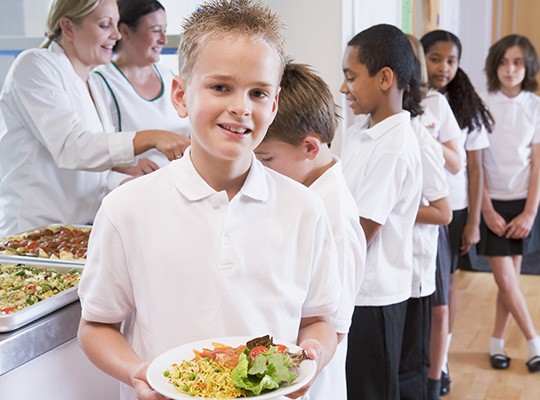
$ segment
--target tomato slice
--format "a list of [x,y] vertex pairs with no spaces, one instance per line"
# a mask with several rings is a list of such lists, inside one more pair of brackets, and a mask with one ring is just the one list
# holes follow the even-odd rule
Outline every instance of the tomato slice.
[[262,346],[257,346],[250,350],[249,355],[251,359],[254,359],[260,354],[268,351],[268,348],[265,346],[260,345]]
[[279,353],[283,353],[287,350],[287,346],[280,344],[276,344],[275,346],[277,347],[277,351],[275,352]]

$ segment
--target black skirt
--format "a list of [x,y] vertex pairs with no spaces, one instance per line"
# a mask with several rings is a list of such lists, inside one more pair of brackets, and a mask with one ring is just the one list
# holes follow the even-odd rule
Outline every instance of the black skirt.
[[[482,217],[480,229],[481,239],[477,246],[477,251],[479,255],[488,256],[500,256],[525,255],[540,250],[540,218],[537,214],[529,235],[523,239],[508,239],[504,237],[499,237],[488,228]],[[507,223],[509,222],[523,211],[526,201],[525,199],[507,201],[497,200],[491,200],[495,211],[501,215]]]

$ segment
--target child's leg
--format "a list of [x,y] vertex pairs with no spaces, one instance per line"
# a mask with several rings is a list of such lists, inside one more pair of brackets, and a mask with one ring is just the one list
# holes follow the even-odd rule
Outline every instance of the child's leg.
[[494,332],[494,337],[503,337],[498,335],[504,335],[507,323],[506,320],[508,311],[513,316],[522,332],[528,340],[535,338],[537,334],[524,297],[519,286],[519,275],[521,268],[521,264],[522,256],[499,256],[495,257],[487,257],[491,266],[495,280],[498,286],[502,309],[496,313],[496,325]]
[[427,385],[427,372],[429,365],[429,342],[430,320],[430,302],[428,297],[422,297],[420,298],[410,298],[407,302],[407,307],[403,339],[399,369],[399,374],[400,396],[401,400],[425,400],[427,397],[426,391]]
[[448,305],[432,306],[431,313],[430,351],[430,367],[428,373],[428,378],[432,380],[439,380],[441,377],[441,371],[448,333]]

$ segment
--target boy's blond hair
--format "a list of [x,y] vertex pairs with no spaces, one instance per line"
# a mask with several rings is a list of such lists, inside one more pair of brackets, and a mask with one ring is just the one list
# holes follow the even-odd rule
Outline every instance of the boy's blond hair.
[[257,1],[247,0],[212,0],[202,5],[188,18],[184,22],[178,50],[179,62],[179,76],[186,81],[191,77],[194,66],[199,59],[202,48],[207,40],[232,35],[240,35],[262,41],[274,48],[282,61],[284,68],[285,62],[284,38],[280,32],[283,26],[278,15],[266,6]]
[[428,74],[427,70],[425,54],[420,40],[413,35],[407,34],[407,38],[411,45],[417,61],[418,61],[418,65],[420,74],[420,89],[423,97],[427,96],[428,86]]
[[328,86],[320,76],[316,74],[309,65],[287,62],[281,82],[281,88],[278,113],[269,128],[264,140],[275,139],[294,145],[300,144],[305,137],[311,134],[317,134],[322,143],[331,144],[340,118],[337,112],[338,107]]

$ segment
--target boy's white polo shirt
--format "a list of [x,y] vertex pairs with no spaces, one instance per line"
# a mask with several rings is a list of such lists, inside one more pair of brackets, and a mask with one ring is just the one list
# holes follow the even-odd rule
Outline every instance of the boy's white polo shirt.
[[540,143],[540,98],[534,93],[523,91],[514,98],[510,98],[499,92],[489,93],[486,97],[486,103],[495,121],[493,132],[489,135],[490,147],[484,151],[485,176],[490,197],[499,200],[511,200],[527,198],[531,171],[531,144]]
[[336,330],[340,333],[347,333],[351,324],[355,303],[355,299],[361,285],[364,274],[366,254],[366,240],[356,209],[356,204],[343,175],[341,160],[334,156],[335,163],[308,188],[315,193],[323,200],[337,247],[341,281],[343,286],[341,303],[335,321]]
[[[330,222],[338,250],[338,256],[342,286],[341,300],[336,317],[335,325],[338,332],[346,334],[349,329],[355,304],[355,300],[363,278],[366,254],[366,243],[365,236],[360,224],[355,201],[347,186],[342,170],[341,160],[334,156],[334,164],[319,177],[309,188],[323,200]],[[319,375],[304,399],[328,399],[343,400],[347,398],[345,366],[347,349],[347,337],[338,344],[335,355]]]
[[[127,320],[124,333],[139,356],[149,361],[168,349],[186,343],[214,337],[271,335],[284,342],[296,342],[301,318],[321,315],[331,318],[339,305],[341,288],[334,240],[322,201],[305,187],[265,168],[253,157],[252,166],[240,192],[229,202],[226,192],[216,192],[198,175],[191,161],[189,149],[184,157],[157,171],[121,186],[106,197],[96,219],[90,241],[88,258],[79,288],[83,318],[92,321],[111,323]],[[132,393],[122,398],[133,398]]]
[[[435,290],[436,259],[439,227],[436,225],[415,223],[413,230],[413,272],[411,297],[417,298],[431,295]],[[427,130],[418,118],[414,118],[411,122],[419,143],[423,174],[422,195],[422,205],[429,205],[429,202],[438,200],[449,195],[448,186],[446,179],[444,167],[445,162],[441,145]]]
[[404,111],[387,118],[369,129],[370,116],[366,116],[363,121],[349,129],[344,137],[342,154],[344,175],[357,204],[359,216],[374,221],[382,226],[368,247],[365,274],[355,305],[363,306],[381,306],[399,303],[409,298],[411,293],[412,265],[412,230],[420,202],[422,179],[421,163],[418,142],[410,124],[410,114]]

